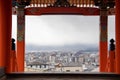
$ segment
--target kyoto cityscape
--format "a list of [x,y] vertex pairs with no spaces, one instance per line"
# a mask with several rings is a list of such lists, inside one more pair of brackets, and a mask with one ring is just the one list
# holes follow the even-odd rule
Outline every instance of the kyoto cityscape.
[[0,80],[120,80],[120,0],[0,0]]
[[26,53],[25,58],[26,58],[25,63],[25,71],[28,72],[26,71],[31,72],[98,72],[99,70],[99,57],[98,52],[87,52],[83,51],[73,52],[69,52],[57,51],[53,51],[51,52],[30,52]]

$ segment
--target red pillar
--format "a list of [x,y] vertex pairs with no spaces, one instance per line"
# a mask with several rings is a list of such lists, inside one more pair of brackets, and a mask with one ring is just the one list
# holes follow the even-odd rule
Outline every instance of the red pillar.
[[109,54],[109,62],[110,60],[109,72],[115,72],[115,65],[114,67],[115,63],[115,51],[110,51]]
[[12,19],[12,2],[11,1],[13,0],[0,0],[0,68],[5,68],[6,72],[11,72],[9,71],[10,69],[9,70],[10,65],[9,60],[10,62],[10,56],[11,42],[11,33]]
[[120,0],[116,0],[116,17],[115,15],[116,21],[116,32],[115,30],[116,34],[116,73],[120,74]]
[[11,72],[16,72],[17,68],[16,55],[16,51],[15,50],[11,50],[11,57],[10,61],[11,63],[10,68]]
[[18,72],[24,72],[24,62],[25,48],[25,19],[24,8],[25,6],[24,5],[20,5],[18,8],[17,13],[17,62],[18,68]]
[[108,21],[107,9],[101,9],[100,12],[100,42],[99,46],[100,58],[100,72],[106,72],[107,56],[108,50],[107,36],[107,21],[108,23],[107,19]]

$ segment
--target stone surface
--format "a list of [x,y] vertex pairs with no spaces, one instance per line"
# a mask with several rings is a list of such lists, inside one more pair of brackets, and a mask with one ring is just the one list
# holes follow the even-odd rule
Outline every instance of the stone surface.
[[6,79],[4,71],[4,70],[5,69],[0,67],[0,80],[5,80]]
[[4,68],[1,68],[0,66],[0,77],[4,75]]

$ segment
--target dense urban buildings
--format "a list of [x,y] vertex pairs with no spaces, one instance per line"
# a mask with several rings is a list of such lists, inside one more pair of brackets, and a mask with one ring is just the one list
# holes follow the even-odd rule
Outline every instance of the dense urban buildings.
[[99,66],[99,57],[98,52],[88,52],[84,51],[72,52],[56,51],[51,51],[47,52],[47,51],[45,52],[27,52],[25,56],[26,60],[25,61],[25,71],[32,72],[30,71],[37,72],[98,72],[99,68],[98,70]]

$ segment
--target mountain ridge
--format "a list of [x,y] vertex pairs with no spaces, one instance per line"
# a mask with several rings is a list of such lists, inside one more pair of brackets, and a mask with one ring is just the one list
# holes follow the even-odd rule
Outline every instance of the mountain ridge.
[[78,44],[70,45],[56,46],[44,46],[36,45],[28,44],[30,45],[26,45],[26,50],[27,52],[34,51],[75,51],[76,52],[81,50],[82,51],[88,51],[89,52],[94,51],[98,51],[98,45],[92,44]]

